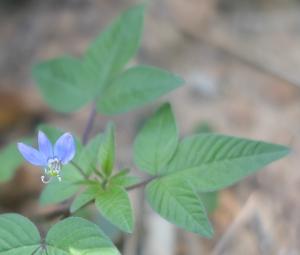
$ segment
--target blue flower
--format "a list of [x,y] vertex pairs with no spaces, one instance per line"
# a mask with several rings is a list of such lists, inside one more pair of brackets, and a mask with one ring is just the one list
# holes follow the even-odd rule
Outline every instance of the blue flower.
[[52,177],[57,177],[60,182],[61,180],[60,173],[62,166],[68,163],[72,160],[75,155],[76,149],[73,136],[70,133],[66,133],[59,137],[54,146],[53,147],[51,143],[45,134],[41,131],[39,131],[38,136],[38,144],[39,150],[27,145],[22,143],[18,143],[18,149],[26,161],[36,166],[40,166],[44,168],[45,175],[40,177],[43,183],[47,183],[51,181]]

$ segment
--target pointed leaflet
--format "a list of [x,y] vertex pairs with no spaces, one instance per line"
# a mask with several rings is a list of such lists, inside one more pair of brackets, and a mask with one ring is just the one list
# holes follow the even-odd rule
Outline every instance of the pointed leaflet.
[[152,118],[147,121],[145,125],[139,133],[136,138],[134,144],[134,158],[135,162],[141,170],[145,171],[153,175],[163,173],[163,169],[173,155],[176,149],[178,142],[178,133],[175,120],[170,106],[169,104],[165,104],[156,112]]
[[137,66],[127,70],[121,74],[111,82],[103,92],[97,106],[99,111],[105,114],[117,114],[130,111],[153,101],[172,90],[173,90],[180,86],[183,82],[181,78],[167,71],[148,66]]
[[202,193],[198,194],[206,209],[206,211],[209,215],[214,213],[214,211],[218,208],[219,202],[219,197],[218,199],[219,193],[220,192],[215,191],[214,192],[210,192]]
[[129,175],[130,170],[128,169],[125,169],[121,170],[110,179],[110,184],[116,186],[120,186],[125,188],[129,187],[133,185],[136,185],[140,180],[140,178],[136,176]]
[[[33,76],[36,81],[44,99],[52,108],[60,112],[71,112],[78,109],[92,99],[95,94],[95,85],[88,73],[84,70],[80,60],[70,57],[63,57],[46,61],[35,66],[33,70]],[[66,104],[66,98],[68,99]]]
[[106,86],[107,82],[113,78],[135,54],[139,46],[143,27],[144,11],[144,5],[138,5],[125,12],[93,42],[87,51],[84,60],[84,65],[86,70],[89,70],[91,76],[96,76],[97,83],[100,88]]
[[0,254],[13,255],[18,255],[31,254],[39,248],[40,244],[40,236],[38,231],[36,227],[29,220],[22,216],[17,214],[2,214],[0,217]]
[[107,126],[105,135],[103,139],[103,141],[99,149],[98,155],[99,157],[99,161],[103,172],[108,178],[111,174],[113,169],[115,157],[115,144],[114,127],[112,123],[109,123]]
[[131,233],[133,229],[134,223],[133,214],[129,198],[127,193],[122,187],[118,186],[111,186],[106,189],[101,191],[102,192],[97,193],[96,202],[96,206],[100,211],[103,216],[113,224],[122,230]]
[[151,207],[161,216],[170,222],[188,231],[194,232],[206,237],[210,237],[213,235],[213,231],[208,219],[205,209],[198,196],[192,189],[191,185],[184,181],[179,181],[181,182],[161,178],[152,182],[146,186],[146,198]]
[[78,163],[84,171],[88,176],[92,174],[98,167],[98,160],[99,162],[98,154],[100,147],[101,147],[104,140],[104,135],[102,134],[98,134],[98,135],[92,138],[87,145],[83,148],[81,153],[79,157]]
[[188,180],[195,186],[197,190],[204,192],[217,190],[229,186],[270,163],[281,158],[289,153],[289,149],[281,145],[272,144],[263,142],[233,137],[215,134],[204,134],[190,137],[183,140],[180,144],[172,160],[166,168],[166,172],[170,174],[164,178],[181,179]]
[[93,200],[96,196],[99,191],[99,185],[98,183],[96,184],[92,184],[88,186],[88,188],[78,195],[76,197],[72,203],[70,209],[71,213],[73,213],[81,208]]
[[72,217],[64,220],[58,223],[51,228],[48,233],[46,237],[47,251],[51,254],[98,254],[117,255],[121,254],[117,250],[112,243],[100,229],[98,226],[84,219],[76,217]]
[[[202,200],[208,214],[211,214],[217,209],[219,201],[218,196],[219,198],[219,192],[215,191],[214,192],[210,192],[200,193],[199,196],[201,200]],[[202,133],[213,133],[214,129],[208,122],[202,122],[198,124],[194,132],[199,134]]]

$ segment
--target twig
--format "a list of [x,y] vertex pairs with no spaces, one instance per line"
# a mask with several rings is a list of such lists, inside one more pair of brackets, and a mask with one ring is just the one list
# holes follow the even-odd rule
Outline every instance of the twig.
[[97,114],[96,109],[96,102],[94,102],[92,106],[92,108],[89,116],[88,121],[83,133],[82,140],[83,145],[85,145],[88,141],[90,133],[93,127],[96,115]]
[[128,191],[138,188],[142,187],[146,185],[153,180],[157,178],[158,177],[152,177],[148,179],[137,184],[127,187],[126,190]]
[[[44,215],[41,215],[36,218],[47,220],[51,220],[60,217],[65,218],[70,216],[70,215],[75,213],[76,211],[72,213],[71,213],[69,209],[70,205],[71,204],[68,203],[64,204],[52,211]],[[148,179],[137,184],[127,187],[126,190],[128,191],[139,188],[143,187],[156,178],[158,177],[152,177]],[[84,207],[92,203],[94,201],[91,201],[82,206],[83,207]]]
[[[69,217],[71,214],[69,207],[70,209],[70,200],[68,203],[61,205],[61,207],[55,209],[55,210],[45,214],[37,216],[38,219],[43,220],[50,220],[55,219],[59,217],[64,218]],[[82,143],[83,145],[87,144],[88,140],[94,124],[97,112],[96,109],[96,102],[94,102],[92,106],[90,114],[85,128],[83,132],[82,139]],[[72,161],[70,162],[87,181],[89,177],[84,171],[76,162]]]

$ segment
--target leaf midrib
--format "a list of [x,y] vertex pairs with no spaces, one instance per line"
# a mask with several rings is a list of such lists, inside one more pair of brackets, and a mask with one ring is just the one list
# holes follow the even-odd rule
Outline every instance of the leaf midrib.
[[[165,191],[172,200],[176,202],[176,204],[180,205],[180,207],[184,209],[184,210],[187,214],[188,216],[189,214],[195,224],[199,226],[199,224],[196,219],[192,216],[190,215],[192,215],[184,206],[181,202],[176,199],[176,195],[175,197],[173,194],[167,186],[168,185],[165,185],[160,182],[156,184],[161,187],[161,188],[165,190]],[[194,191],[190,191],[191,193]]]
[[288,153],[288,149],[281,149],[283,150],[272,152],[268,152],[257,154],[248,155],[239,157],[235,157],[224,159],[214,161],[210,161],[205,163],[199,163],[201,164],[191,166],[187,168],[176,169],[166,174],[167,175],[171,176],[169,175],[175,174],[182,171],[190,171],[195,169],[196,168],[208,166],[212,164],[217,163],[217,164],[226,162],[230,161],[234,161],[241,160],[253,157],[264,157],[271,154],[280,154],[284,155]]

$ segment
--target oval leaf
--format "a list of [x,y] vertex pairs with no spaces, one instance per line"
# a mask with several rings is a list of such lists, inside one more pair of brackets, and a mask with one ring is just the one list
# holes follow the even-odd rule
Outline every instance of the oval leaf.
[[73,255],[80,254],[97,254],[118,255],[120,254],[113,244],[108,238],[101,230],[98,226],[88,221],[81,218],[75,217],[70,217],[58,223],[51,228],[48,233],[46,237],[47,250],[49,254],[69,254]]
[[[46,61],[35,66],[33,70],[33,76],[37,83],[43,97],[50,107],[60,112],[71,112],[77,110],[89,101],[94,97],[94,88],[95,84],[91,81],[88,73],[84,70],[80,61],[71,57],[63,57]],[[66,104],[66,98],[68,99]]]
[[20,215],[16,214],[2,214],[0,217],[0,254],[11,255],[17,255],[32,254],[39,249],[40,245],[40,237],[39,233],[37,229],[31,221]]

